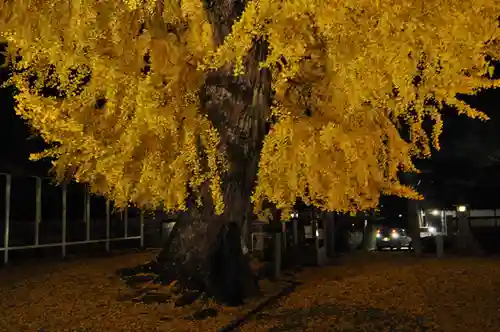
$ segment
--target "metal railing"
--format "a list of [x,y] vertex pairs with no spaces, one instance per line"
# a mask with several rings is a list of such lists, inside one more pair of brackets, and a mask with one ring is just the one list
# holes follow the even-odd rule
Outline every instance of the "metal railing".
[[35,197],[36,201],[34,229],[34,240],[32,245],[26,245],[10,246],[11,208],[12,175],[5,173],[0,173],[5,179],[5,200],[3,245],[0,249],[3,253],[3,260],[4,264],[9,263],[9,251],[54,247],[61,247],[61,255],[65,258],[67,246],[96,243],[105,243],[106,251],[110,251],[110,242],[133,240],[140,240],[140,246],[144,248],[144,211],[140,211],[140,236],[128,236],[128,208],[123,211],[124,215],[123,219],[124,225],[124,237],[110,238],[111,210],[111,202],[106,200],[105,238],[101,239],[91,239],[90,193],[87,187],[85,187],[84,206],[85,240],[81,241],[67,241],[67,229],[68,223],[67,216],[68,212],[67,187],[66,183],[60,186],[62,190],[61,201],[62,205],[61,212],[61,241],[56,243],[40,244],[40,225],[42,221],[42,177],[33,177],[36,181],[36,193]]

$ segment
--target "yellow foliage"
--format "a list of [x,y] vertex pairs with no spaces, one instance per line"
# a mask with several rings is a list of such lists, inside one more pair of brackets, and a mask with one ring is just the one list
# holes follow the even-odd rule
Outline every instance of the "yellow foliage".
[[[163,205],[167,210],[184,209],[189,186],[196,193],[207,180],[219,214],[224,208],[220,182],[228,166],[219,150],[219,134],[201,110],[198,95],[208,71],[232,64],[235,75],[243,74],[243,60],[255,40],[261,38],[269,42],[269,54],[261,66],[270,68],[275,99],[272,113],[277,120],[264,142],[253,200],[257,212],[266,199],[283,209],[289,209],[298,198],[328,210],[351,211],[376,207],[380,193],[419,198],[418,194],[398,181],[398,171],[416,171],[411,161],[412,156],[429,156],[431,144],[439,149],[439,136],[442,130],[441,110],[445,104],[454,106],[469,117],[487,120],[486,116],[456,99],[457,93],[474,94],[480,89],[500,85],[487,77],[492,69],[485,56],[500,58],[499,0],[256,0],[248,2],[245,10],[221,45],[214,45],[212,30],[201,0],[161,1],[161,6],[154,0],[94,1],[90,0],[70,1],[0,0],[0,33],[9,43],[8,53],[15,71],[10,82],[17,87],[17,113],[29,122],[54,147],[41,156],[54,157],[54,167],[60,179],[69,176],[91,184],[93,190],[108,196],[121,205],[131,202],[152,207]],[[411,128],[411,143],[403,141],[398,129],[403,122]],[[48,87],[58,88],[62,96],[47,96],[43,91]],[[431,134],[421,127],[426,118],[435,123]],[[144,55],[149,55],[149,70],[145,73]],[[95,107],[101,99],[106,99],[104,107]]]

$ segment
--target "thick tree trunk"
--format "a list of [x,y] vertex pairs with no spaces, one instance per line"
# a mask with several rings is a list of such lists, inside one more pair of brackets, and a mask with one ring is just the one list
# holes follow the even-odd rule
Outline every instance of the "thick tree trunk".
[[[422,247],[420,235],[420,214],[418,201],[409,199],[408,198],[407,203],[408,223],[409,233],[412,240],[412,246],[414,255],[418,257],[422,256]],[[403,173],[402,176],[403,183],[414,188],[416,187],[417,179],[416,174],[412,173]]]
[[373,248],[373,242],[374,232],[372,218],[368,218],[370,219],[366,219],[366,220],[363,231],[362,247],[364,251],[371,251]]
[[454,248],[457,253],[465,255],[479,255],[483,254],[483,250],[479,245],[473,235],[470,228],[469,220],[466,214],[462,213],[458,213],[458,230],[457,234],[455,238]]
[[412,240],[412,245],[413,251],[415,256],[420,257],[422,254],[422,247],[420,235],[420,224],[418,202],[414,200],[408,200],[408,225],[410,236]]
[[327,256],[329,259],[333,259],[335,256],[335,234],[336,230],[335,219],[335,212],[323,212],[324,230],[324,234]]
[[[174,279],[185,288],[204,292],[223,303],[235,305],[240,304],[244,298],[256,293],[258,288],[242,249],[243,228],[251,215],[251,206],[250,197],[255,184],[260,153],[265,133],[270,104],[270,71],[258,67],[259,62],[264,60],[267,53],[266,43],[255,40],[255,45],[245,60],[246,74],[236,78],[229,67],[208,73],[204,86],[200,93],[201,104],[208,117],[219,132],[221,138],[220,151],[224,151],[228,158],[229,170],[222,180],[224,194],[225,212],[220,217],[214,214],[213,203],[207,190],[204,194],[203,207],[199,209],[193,207],[179,218],[167,242],[155,261],[146,268],[154,269],[167,284]],[[229,0],[205,1],[206,10],[213,26],[215,42],[220,44],[229,32],[234,21],[241,13],[245,2]]]

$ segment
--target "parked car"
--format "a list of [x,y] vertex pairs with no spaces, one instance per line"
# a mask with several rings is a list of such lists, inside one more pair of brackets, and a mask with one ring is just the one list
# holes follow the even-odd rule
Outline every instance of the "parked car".
[[377,250],[381,250],[385,248],[392,249],[396,249],[398,250],[402,248],[406,248],[410,249],[412,244],[412,239],[407,234],[405,230],[400,228],[382,228],[377,230],[376,237],[376,246],[375,246]]

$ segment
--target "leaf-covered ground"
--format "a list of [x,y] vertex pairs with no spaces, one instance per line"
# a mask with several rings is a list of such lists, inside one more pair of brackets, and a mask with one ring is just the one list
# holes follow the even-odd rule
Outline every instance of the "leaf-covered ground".
[[[334,266],[304,269],[298,276],[303,283],[292,293],[273,306],[267,308],[241,327],[239,331],[436,331],[450,332],[471,331],[500,331],[500,259],[454,258],[416,260],[407,253],[382,252],[360,255],[348,256]],[[155,254],[150,252],[105,258],[7,268],[0,270],[0,331],[91,331],[217,331],[256,306],[257,302],[251,302],[241,308],[224,308],[211,303],[196,302],[190,306],[175,309],[172,302],[148,304],[121,300],[132,292],[115,274],[116,269],[133,266],[152,259]],[[215,308],[219,312],[217,316],[203,320],[188,319],[202,308]],[[268,283],[262,285],[269,296],[284,285]]]
[[[174,308],[173,301],[159,303],[153,299],[153,303],[133,302],[130,295],[135,292],[116,276],[115,271],[120,268],[136,266],[154,258],[157,253],[147,252],[105,258],[83,259],[78,261],[8,267],[0,270],[0,332],[39,331],[57,332],[62,331],[145,331],[216,331],[257,306],[262,299],[251,301],[244,306],[238,308],[222,307],[210,301],[198,301],[189,306]],[[284,285],[281,283],[262,282],[264,295],[272,295]],[[218,313],[216,317],[212,317],[202,320],[193,319],[197,312],[208,308],[216,309]],[[165,294],[165,287],[152,286],[152,293]]]
[[459,258],[447,258],[440,260],[429,258],[416,260],[407,253],[399,253],[381,252],[349,257],[339,265],[305,270],[299,277],[306,283],[298,287],[296,291],[273,307],[266,309],[244,327],[243,331],[433,331],[455,332],[466,331],[500,331],[500,259]]

